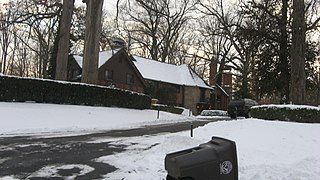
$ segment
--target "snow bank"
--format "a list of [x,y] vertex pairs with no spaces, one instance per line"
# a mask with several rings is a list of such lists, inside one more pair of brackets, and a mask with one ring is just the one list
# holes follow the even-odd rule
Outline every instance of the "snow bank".
[[113,143],[130,145],[126,152],[119,153],[114,155],[98,158],[97,161],[102,162],[109,163],[119,168],[119,170],[111,174],[106,175],[106,179],[114,180],[119,179],[131,179],[135,180],[150,179],[163,179],[166,175],[164,168],[164,159],[166,154],[172,152],[193,147],[205,142],[209,141],[212,136],[218,136],[230,139],[235,141],[237,145],[238,160],[239,168],[239,180],[251,180],[255,179],[264,180],[290,180],[295,179],[312,180],[319,179],[320,175],[320,139],[320,124],[313,124],[293,123],[273,121],[266,121],[254,119],[244,119],[236,121],[223,121],[212,123],[203,127],[196,129],[194,133],[194,138],[189,137],[189,132],[178,133],[154,136],[137,137],[126,139],[121,139],[107,140]]
[[315,106],[303,105],[297,105],[289,104],[285,105],[287,104],[278,105],[274,104],[269,104],[271,105],[264,105],[254,106],[251,108],[257,108],[261,107],[268,108],[285,108],[294,110],[295,109],[309,109],[316,110],[320,111],[320,108]]

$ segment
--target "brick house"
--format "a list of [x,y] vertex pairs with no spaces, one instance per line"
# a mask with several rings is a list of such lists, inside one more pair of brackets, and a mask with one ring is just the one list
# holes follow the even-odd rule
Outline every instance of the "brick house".
[[[145,89],[145,81],[127,53],[124,49],[116,50],[111,50],[100,52],[99,55],[98,83],[99,85],[115,87],[118,88],[137,92],[144,93]],[[80,81],[82,68],[83,57],[78,55],[74,55],[74,62],[69,62],[68,75],[69,80],[76,81]]]
[[[160,103],[185,107],[191,110],[194,114],[198,114],[200,110],[196,108],[200,104],[210,104],[211,92],[213,89],[186,64],[178,66],[136,56],[129,56],[123,48],[119,50],[114,50],[104,51],[99,53],[99,60],[98,79],[99,85],[116,87],[117,88],[124,89],[147,94],[161,101]],[[82,65],[83,57],[78,55],[74,55],[74,61],[69,62],[68,73],[70,81],[80,81],[81,77]]]

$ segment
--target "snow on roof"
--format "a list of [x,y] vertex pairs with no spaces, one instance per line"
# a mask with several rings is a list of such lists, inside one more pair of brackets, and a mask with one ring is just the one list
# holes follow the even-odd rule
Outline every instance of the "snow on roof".
[[201,88],[213,89],[207,85],[202,79],[185,64],[179,66],[165,63],[137,56],[133,56],[136,61],[133,61],[137,68],[140,72],[144,79],[146,79],[163,82],[175,84],[179,85],[192,86],[203,87]]
[[[104,64],[115,54],[120,50],[118,49],[116,50],[110,50],[99,52],[99,62],[98,66],[99,68]],[[83,61],[83,57],[79,55],[74,55],[74,57],[76,61],[80,67],[81,69],[82,67]]]

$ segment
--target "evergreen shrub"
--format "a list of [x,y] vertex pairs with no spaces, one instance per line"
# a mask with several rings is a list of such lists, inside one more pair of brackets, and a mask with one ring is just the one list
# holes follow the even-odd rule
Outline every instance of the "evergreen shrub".
[[153,104],[151,107],[151,109],[156,110],[158,110],[172,113],[177,114],[182,114],[183,110],[184,111],[183,109],[178,107],[165,105],[157,104]]
[[0,75],[0,101],[13,102],[19,102],[32,101],[42,103],[67,104],[79,105],[102,106],[111,107],[111,106],[127,108],[144,109],[149,109],[151,105],[151,98],[146,95],[124,90],[110,88],[101,86],[91,85],[80,83],[75,83],[49,80],[26,78]]
[[312,106],[300,105],[263,105],[259,106],[255,106],[251,108],[250,112],[252,117],[261,119],[270,120],[292,121],[293,122],[315,123],[320,123],[320,108]]

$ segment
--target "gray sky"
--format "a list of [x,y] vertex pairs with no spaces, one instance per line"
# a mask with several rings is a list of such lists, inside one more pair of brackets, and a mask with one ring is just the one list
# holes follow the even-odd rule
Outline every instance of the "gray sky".
[[[107,9],[114,9],[116,2],[116,0],[104,0],[104,7]],[[76,5],[77,4],[81,4],[82,2],[82,0],[75,0]],[[0,3],[5,3],[9,1],[10,0],[0,0]]]

